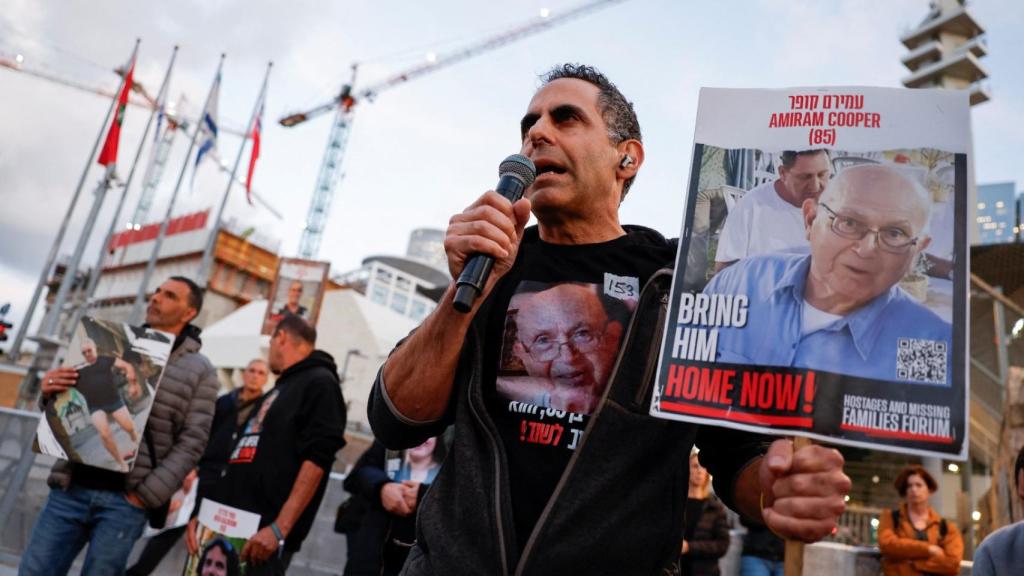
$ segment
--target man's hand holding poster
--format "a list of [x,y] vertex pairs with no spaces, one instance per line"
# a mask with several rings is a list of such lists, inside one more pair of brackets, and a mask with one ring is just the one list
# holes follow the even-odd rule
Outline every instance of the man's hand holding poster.
[[794,433],[839,444],[962,458],[967,448],[966,304],[967,286],[967,156],[970,141],[968,96],[964,92],[845,87],[774,90],[702,89],[687,206],[651,412],[655,416],[774,433]]

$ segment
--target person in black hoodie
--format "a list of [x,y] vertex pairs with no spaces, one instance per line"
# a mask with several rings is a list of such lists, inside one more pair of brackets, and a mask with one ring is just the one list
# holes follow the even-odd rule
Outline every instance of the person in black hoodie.
[[[345,411],[336,364],[330,355],[315,348],[316,330],[298,316],[285,316],[276,327],[271,337],[269,353],[270,370],[278,375],[274,388],[263,396],[240,431],[221,478],[206,496],[217,502],[261,515],[260,529],[246,544],[240,555],[249,575],[284,574],[292,555],[297,552],[310,529],[324,493],[336,452],[344,446]],[[192,554],[197,550],[196,533],[197,520],[193,519],[187,532],[187,543]]]

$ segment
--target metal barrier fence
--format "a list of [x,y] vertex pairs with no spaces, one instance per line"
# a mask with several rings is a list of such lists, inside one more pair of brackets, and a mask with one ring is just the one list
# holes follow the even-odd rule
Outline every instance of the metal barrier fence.
[[882,508],[848,505],[845,511],[839,520],[837,533],[828,539],[832,542],[863,547],[877,546],[877,527],[879,516],[888,510]]
[[[17,561],[28,542],[35,519],[44,502],[49,489],[45,482],[50,467],[56,459],[46,456],[36,455],[28,461],[22,456],[25,447],[30,446],[34,437],[40,413],[6,408],[0,408],[0,492],[3,496],[0,503],[0,561],[6,564],[17,565]],[[25,480],[21,481],[27,473]]]

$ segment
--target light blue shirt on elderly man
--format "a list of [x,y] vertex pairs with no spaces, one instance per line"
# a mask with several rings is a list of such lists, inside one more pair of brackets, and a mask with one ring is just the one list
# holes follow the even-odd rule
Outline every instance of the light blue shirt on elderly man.
[[950,385],[952,373],[952,326],[913,299],[898,286],[894,286],[858,309],[808,334],[802,334],[803,295],[810,265],[811,255],[774,253],[743,259],[716,274],[704,290],[705,294],[746,295],[749,301],[746,326],[719,328],[717,361],[726,363],[807,368],[872,379],[913,383]]

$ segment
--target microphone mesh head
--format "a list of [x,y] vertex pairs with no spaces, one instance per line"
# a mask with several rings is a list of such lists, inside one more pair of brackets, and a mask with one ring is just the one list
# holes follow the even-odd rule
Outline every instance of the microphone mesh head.
[[507,174],[518,177],[523,182],[525,187],[529,187],[534,182],[536,175],[536,169],[534,163],[528,158],[520,154],[513,154],[504,159],[499,166],[499,178]]

